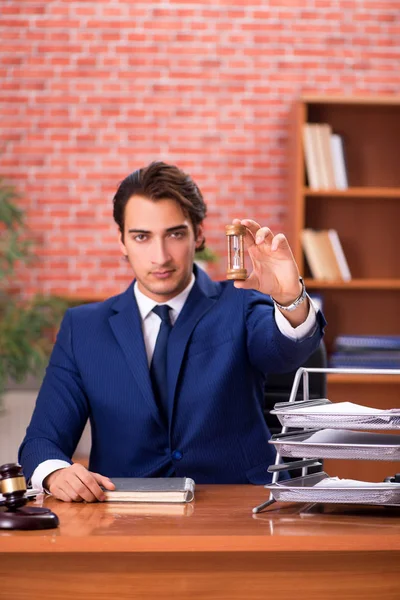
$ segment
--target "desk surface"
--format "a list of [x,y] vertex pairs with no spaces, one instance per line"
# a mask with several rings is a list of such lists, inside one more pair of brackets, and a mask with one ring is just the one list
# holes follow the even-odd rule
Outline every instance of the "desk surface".
[[395,551],[400,551],[400,509],[326,505],[321,513],[298,504],[275,504],[262,514],[252,515],[252,508],[268,498],[268,492],[263,487],[226,485],[209,486],[197,486],[195,500],[189,504],[154,505],[129,503],[64,503],[49,497],[39,496],[32,504],[47,506],[58,515],[60,522],[59,529],[39,531],[0,531],[0,552],[37,553],[75,552],[79,553],[148,552],[260,552]]
[[190,598],[213,600],[263,600],[267,597],[289,600],[399,600],[400,526],[399,511],[378,507],[364,508],[326,506],[324,514],[313,513],[296,504],[272,505],[265,514],[253,515],[251,509],[269,496],[264,487],[244,486],[197,486],[195,502],[187,505],[91,504],[63,503],[50,498],[38,498],[36,504],[48,506],[59,516],[60,526],[57,530],[0,532],[0,566],[1,594],[15,600],[25,600],[28,596],[45,600],[69,600],[76,597],[88,600],[131,600],[137,598],[148,600],[186,600]]

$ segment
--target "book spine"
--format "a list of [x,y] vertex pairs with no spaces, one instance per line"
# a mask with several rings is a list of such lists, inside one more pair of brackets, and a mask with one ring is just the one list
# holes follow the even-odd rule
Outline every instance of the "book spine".
[[314,142],[311,128],[310,124],[307,123],[303,125],[303,143],[305,163],[309,187],[312,189],[320,189],[320,185],[317,162],[317,149]]
[[319,131],[323,152],[323,157],[324,161],[325,169],[327,176],[328,189],[336,189],[336,184],[334,170],[331,142],[332,129],[329,124],[324,123],[319,125]]
[[351,281],[351,275],[347,261],[339,238],[337,231],[333,229],[328,229],[328,235],[339,267],[342,279],[345,281]]
[[389,369],[396,369],[400,368],[400,361],[388,361],[384,362],[372,360],[356,361],[350,361],[332,360],[329,361],[330,367],[335,368],[356,368]]
[[343,145],[343,141],[341,136],[337,134],[331,134],[331,145],[333,160],[334,172],[336,187],[343,190],[348,188],[348,182],[345,163]]
[[317,163],[319,168],[321,189],[327,190],[330,188],[329,181],[329,176],[327,163],[326,159],[326,155],[324,151],[323,132],[321,124],[313,124],[313,135],[315,140],[315,144],[317,149]]
[[301,238],[303,250],[312,275],[315,279],[324,279],[324,271],[323,264],[321,260],[316,240],[315,231],[311,229],[304,229],[301,234]]
[[334,345],[336,350],[341,350],[353,348],[387,349],[400,350],[400,336],[338,336],[335,341]]
[[332,281],[338,281],[342,279],[341,271],[339,266],[335,252],[330,239],[329,234],[327,230],[322,230],[317,233],[317,239],[319,246],[319,250],[321,254],[324,265],[325,271],[325,279]]

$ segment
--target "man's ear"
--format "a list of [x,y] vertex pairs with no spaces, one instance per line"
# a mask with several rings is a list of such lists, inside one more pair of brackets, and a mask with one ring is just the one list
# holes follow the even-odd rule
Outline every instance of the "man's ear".
[[119,247],[122,254],[126,257],[128,256],[128,254],[124,243],[122,238],[122,234],[123,233],[119,232]]
[[196,249],[200,247],[203,242],[204,238],[204,229],[202,225],[199,225],[198,227],[196,241]]

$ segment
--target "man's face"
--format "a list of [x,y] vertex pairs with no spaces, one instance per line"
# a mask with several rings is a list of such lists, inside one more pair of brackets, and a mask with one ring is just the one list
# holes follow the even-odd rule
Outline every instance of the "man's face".
[[192,272],[195,249],[202,243],[203,235],[201,225],[196,239],[194,233],[193,226],[189,218],[185,216],[179,204],[171,199],[163,199],[155,202],[142,196],[134,195],[128,201],[125,210],[124,241],[120,238],[120,250],[127,257],[136,277],[139,290],[157,302],[166,302],[181,292],[189,284]]

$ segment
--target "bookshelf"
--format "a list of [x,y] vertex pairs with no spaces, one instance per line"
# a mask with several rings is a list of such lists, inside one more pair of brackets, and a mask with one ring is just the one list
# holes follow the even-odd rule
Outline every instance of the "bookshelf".
[[[287,232],[300,271],[305,278],[307,289],[321,296],[328,325],[325,339],[329,355],[336,336],[340,334],[379,335],[400,335],[400,97],[338,97],[304,96],[293,105],[290,140],[291,146],[291,199]],[[308,187],[303,144],[303,125],[326,123],[343,139],[348,185],[347,189],[312,189]],[[301,232],[304,228],[337,230],[352,276],[350,281],[323,281],[312,278],[301,246]],[[400,407],[400,377],[392,381],[384,376],[373,381],[366,376],[328,376],[328,397],[333,401],[351,401],[385,408]],[[389,475],[388,465],[373,464],[373,475],[369,479]],[[342,476],[355,476],[356,460],[351,462]],[[390,469],[395,472],[395,463]]]

